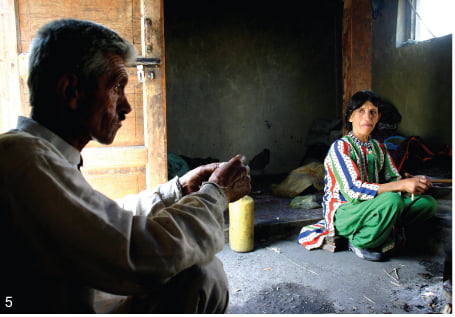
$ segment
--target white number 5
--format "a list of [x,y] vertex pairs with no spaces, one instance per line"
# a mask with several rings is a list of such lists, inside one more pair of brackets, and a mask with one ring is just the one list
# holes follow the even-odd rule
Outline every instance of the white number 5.
[[5,307],[10,308],[11,308],[13,304],[12,297],[13,296],[6,296],[5,299]]

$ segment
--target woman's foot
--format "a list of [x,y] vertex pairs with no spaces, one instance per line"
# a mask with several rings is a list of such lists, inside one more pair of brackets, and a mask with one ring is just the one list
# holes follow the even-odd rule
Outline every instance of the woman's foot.
[[356,247],[349,241],[349,248],[357,257],[370,261],[382,261],[383,259],[383,253],[376,249],[363,249]]

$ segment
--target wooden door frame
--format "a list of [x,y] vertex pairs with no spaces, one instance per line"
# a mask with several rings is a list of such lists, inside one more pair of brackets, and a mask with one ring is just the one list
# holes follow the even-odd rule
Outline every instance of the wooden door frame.
[[167,157],[167,140],[166,117],[165,64],[164,37],[164,9],[163,0],[141,0],[141,37],[142,49],[141,56],[148,58],[157,58],[161,60],[161,65],[157,68],[145,70],[144,95],[144,121],[145,145],[147,149],[146,182],[147,188],[152,188],[159,184],[166,182],[168,178]]

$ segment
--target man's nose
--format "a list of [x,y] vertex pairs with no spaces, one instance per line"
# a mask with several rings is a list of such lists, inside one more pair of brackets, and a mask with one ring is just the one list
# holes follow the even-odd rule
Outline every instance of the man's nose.
[[127,114],[131,112],[132,110],[132,108],[126,96],[125,96],[119,100],[118,109],[121,112],[125,114]]

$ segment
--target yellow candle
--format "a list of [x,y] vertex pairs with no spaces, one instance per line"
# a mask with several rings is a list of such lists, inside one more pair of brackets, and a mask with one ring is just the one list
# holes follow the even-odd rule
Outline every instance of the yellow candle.
[[229,243],[232,250],[238,252],[248,252],[254,249],[254,200],[249,196],[245,196],[235,202],[229,204]]

